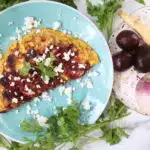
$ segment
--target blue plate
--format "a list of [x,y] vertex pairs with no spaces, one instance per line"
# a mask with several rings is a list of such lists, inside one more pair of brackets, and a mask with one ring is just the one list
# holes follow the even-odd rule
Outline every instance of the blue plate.
[[[19,4],[5,10],[0,14],[0,33],[3,35],[0,38],[0,48],[6,50],[9,44],[13,41],[8,39],[15,34],[16,27],[22,27],[24,22],[24,18],[28,16],[32,16],[38,19],[42,19],[42,27],[47,27],[51,28],[54,22],[60,20],[63,24],[62,30],[66,29],[71,32],[75,35],[80,35],[81,39],[88,42],[97,52],[102,62],[90,70],[96,72],[96,76],[94,72],[91,78],[88,72],[80,81],[73,81],[67,84],[66,83],[66,87],[73,87],[76,89],[73,93],[73,99],[80,102],[85,100],[90,101],[91,109],[83,112],[81,120],[87,123],[94,123],[98,118],[101,114],[105,108],[108,102],[111,93],[113,80],[113,69],[112,60],[108,45],[100,31],[97,28],[89,19],[76,10],[68,6],[59,3],[44,1],[46,2],[41,2],[28,2]],[[68,106],[68,97],[65,95],[61,95],[59,91],[60,91],[61,87],[59,87],[52,91],[47,92],[49,95],[49,97],[43,98],[41,97],[42,100],[35,105],[35,102],[27,103],[21,107],[13,110],[7,113],[0,114],[0,133],[6,136],[15,141],[23,142],[23,137],[33,138],[34,135],[23,132],[20,130],[19,125],[22,120],[30,118],[32,116],[27,115],[26,107],[29,105],[31,106],[33,110],[38,110],[40,115],[45,116],[49,116],[55,114],[57,106]],[[85,83],[89,79],[93,84],[93,88],[81,87],[81,83]],[[9,26],[8,23],[12,20],[13,24]]]

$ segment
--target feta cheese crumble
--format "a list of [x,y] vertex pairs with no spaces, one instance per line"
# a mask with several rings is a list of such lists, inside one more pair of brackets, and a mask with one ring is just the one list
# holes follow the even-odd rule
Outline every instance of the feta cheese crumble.
[[78,64],[79,68],[81,68],[85,69],[85,64]]
[[4,76],[5,75],[0,74],[0,78],[1,80]]
[[15,86],[15,82],[11,82],[10,86]]
[[3,56],[1,52],[0,53],[0,58],[1,60]]
[[71,50],[67,51],[69,52],[64,52],[63,55],[64,55],[63,59],[66,61],[69,61],[70,59],[71,54]]
[[53,24],[53,28],[54,30],[58,30],[62,25],[63,24],[59,21],[55,21]]
[[47,118],[43,116],[37,115],[37,120],[39,124],[39,125],[43,127],[47,125],[46,122],[47,124],[48,119]]
[[31,30],[33,28],[37,28],[40,24],[39,20],[38,22],[34,17],[25,17],[24,19],[24,23],[25,27],[27,30]]
[[12,101],[12,103],[18,103],[18,99],[17,98],[13,98]]
[[85,100],[82,104],[83,108],[86,110],[90,110],[91,106],[89,101]]
[[29,89],[27,85],[25,85],[25,90],[31,95],[36,93],[34,92],[30,89]]
[[57,76],[58,74],[59,73],[63,73],[64,71],[62,67],[63,67],[63,64],[61,62],[59,65],[54,68],[54,70],[56,73]]

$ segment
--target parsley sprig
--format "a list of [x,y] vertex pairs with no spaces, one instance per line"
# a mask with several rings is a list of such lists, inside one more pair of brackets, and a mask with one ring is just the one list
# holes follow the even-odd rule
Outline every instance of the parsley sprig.
[[[36,120],[24,120],[21,124],[21,129],[28,132],[35,133],[36,135],[36,139],[37,140],[33,141],[29,139],[25,139],[27,143],[23,145],[13,142],[9,149],[10,150],[27,150],[31,149],[38,150],[54,150],[56,147],[66,143],[71,142],[74,144],[73,148],[69,150],[77,150],[80,148],[77,143],[84,138],[89,142],[97,141],[100,140],[104,140],[110,144],[116,144],[120,142],[122,136],[123,137],[128,137],[127,133],[122,128],[118,127],[113,128],[109,125],[113,122],[129,115],[126,108],[120,101],[113,98],[111,98],[110,103],[105,111],[95,124],[87,125],[89,124],[82,125],[79,123],[80,117],[81,112],[79,104],[74,104],[65,109],[61,107],[57,108],[57,115],[49,117],[47,124],[48,126],[46,129],[41,127],[37,122]],[[96,138],[90,137],[86,135],[97,129],[98,129],[103,132],[103,136]],[[38,144],[38,147],[34,146]]]

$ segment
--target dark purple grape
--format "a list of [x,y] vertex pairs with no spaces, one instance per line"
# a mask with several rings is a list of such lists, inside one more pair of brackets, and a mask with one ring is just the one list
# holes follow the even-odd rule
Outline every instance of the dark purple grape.
[[124,51],[116,53],[113,57],[113,62],[115,71],[121,72],[126,70],[130,68],[133,64],[132,59],[132,54],[131,54],[127,52],[122,52]]
[[139,48],[135,50],[134,62],[134,66],[137,71],[144,73],[150,72],[150,48],[149,46],[145,44],[145,45],[140,46]]
[[121,32],[120,32],[116,38],[116,41],[119,47],[123,49],[123,50],[129,52],[127,51],[131,51],[139,46],[140,39],[136,33],[130,30],[125,30]]

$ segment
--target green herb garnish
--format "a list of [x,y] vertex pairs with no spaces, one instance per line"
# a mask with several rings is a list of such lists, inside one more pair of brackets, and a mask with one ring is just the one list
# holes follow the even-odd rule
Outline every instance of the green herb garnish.
[[143,0],[135,0],[138,2],[145,5],[145,1]]
[[112,28],[113,20],[117,10],[121,7],[121,4],[122,0],[110,0],[112,1],[107,0],[103,0],[104,4],[102,5],[100,4],[96,6],[92,5],[92,3],[88,0],[87,1],[87,9],[89,14],[97,18],[96,22],[98,26],[102,31],[106,31],[108,35],[109,38],[112,33]]
[[[37,63],[36,69],[37,68],[41,71],[43,79],[46,79],[47,75],[50,79],[51,78],[55,77],[56,74],[54,70],[54,65],[53,65],[55,58],[54,54],[52,53],[50,53],[50,56],[41,62]],[[49,64],[46,66],[45,64],[48,59],[50,60]]]
[[[110,144],[116,144],[120,142],[122,136],[123,137],[128,137],[127,133],[123,129],[119,127],[111,128],[110,125],[113,122],[127,116],[128,115],[126,107],[119,101],[114,99],[112,97],[109,105],[103,114],[95,124],[89,125],[83,125],[79,124],[80,116],[81,112],[80,107],[78,104],[73,104],[64,110],[62,107],[57,108],[57,115],[49,117],[47,124],[48,126],[47,128],[43,128],[38,124],[36,120],[24,120],[21,124],[21,129],[23,129],[23,131],[31,132],[36,134],[36,139],[37,140],[33,141],[29,139],[25,139],[28,143],[23,145],[22,144],[18,144],[15,142],[12,143],[10,150],[54,150],[57,146],[62,147],[68,142],[72,142],[74,145],[72,149],[69,150],[79,150],[80,148],[78,144],[77,144],[80,139],[81,141],[84,137],[88,142],[91,142],[99,140],[104,140]],[[87,134],[97,129],[101,130],[103,132],[103,136],[98,138],[95,138],[87,136]],[[35,143],[37,145],[38,143],[38,147],[35,147]]]
[[24,66],[23,68],[19,70],[20,75],[25,76],[27,76],[28,75],[31,68],[31,64],[26,62],[25,61]]

